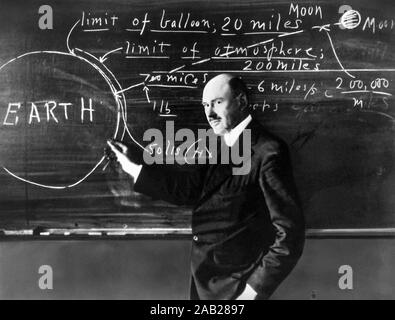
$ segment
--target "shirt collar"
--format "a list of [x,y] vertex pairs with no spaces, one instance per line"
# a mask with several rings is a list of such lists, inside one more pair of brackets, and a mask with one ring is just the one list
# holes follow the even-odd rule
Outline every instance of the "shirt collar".
[[248,125],[252,120],[252,119],[251,115],[249,115],[235,127],[230,131],[225,133],[224,136],[224,140],[226,144],[228,147],[232,147],[235,143],[243,131]]

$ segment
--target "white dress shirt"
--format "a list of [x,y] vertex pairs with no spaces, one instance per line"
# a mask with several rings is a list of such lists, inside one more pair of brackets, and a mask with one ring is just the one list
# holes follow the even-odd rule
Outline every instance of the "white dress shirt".
[[248,125],[252,120],[252,119],[251,115],[249,115],[235,127],[228,132],[227,131],[224,135],[224,140],[226,144],[228,147],[232,147],[235,143],[241,134]]

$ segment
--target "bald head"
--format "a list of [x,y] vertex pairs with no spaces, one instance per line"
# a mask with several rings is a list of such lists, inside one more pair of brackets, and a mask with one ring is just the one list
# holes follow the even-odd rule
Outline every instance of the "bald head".
[[217,76],[211,79],[206,85],[204,90],[221,89],[225,89],[230,88],[231,91],[234,97],[236,97],[241,94],[245,95],[247,99],[248,97],[248,91],[247,87],[243,81],[238,77],[231,74],[225,73]]
[[209,80],[204,89],[204,91],[211,90],[215,89],[213,90],[226,89],[229,85],[229,83],[231,79],[236,78],[230,74],[221,74],[217,76],[216,76],[210,80]]
[[206,118],[216,134],[222,135],[234,128],[239,123],[248,115],[247,106],[248,108],[247,88],[242,80],[230,74],[220,74],[209,81],[204,88],[203,93],[202,103],[205,109]]

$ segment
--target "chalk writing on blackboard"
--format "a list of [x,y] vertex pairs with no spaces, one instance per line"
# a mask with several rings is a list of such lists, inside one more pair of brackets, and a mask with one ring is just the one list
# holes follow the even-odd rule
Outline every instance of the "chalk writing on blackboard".
[[[323,8],[319,5],[304,6],[292,3],[284,10],[275,10],[265,19],[253,17],[235,16],[205,17],[185,10],[175,13],[163,9],[153,12],[145,12],[137,16],[130,16],[125,22],[119,14],[108,12],[81,11],[81,16],[71,27],[65,38],[67,51],[37,51],[24,53],[0,66],[0,75],[10,71],[16,63],[33,56],[41,56],[43,61],[54,56],[64,56],[89,66],[104,80],[116,106],[116,119],[112,137],[122,139],[127,135],[142,148],[147,150],[134,136],[129,124],[125,93],[136,90],[142,96],[152,112],[165,119],[177,118],[177,109],[169,99],[152,98],[151,90],[172,88],[190,90],[201,88],[214,73],[230,72],[244,75],[253,74],[257,76],[249,85],[261,99],[257,102],[252,101],[250,106],[252,110],[268,113],[281,112],[281,103],[265,98],[276,93],[286,98],[296,94],[305,102],[321,99],[328,101],[342,97],[351,103],[349,108],[381,116],[393,123],[395,119],[388,111],[392,91],[390,79],[382,74],[394,72],[393,68],[383,67],[355,68],[344,64],[336,49],[336,40],[333,35],[334,29],[338,32],[355,30],[373,34],[394,31],[394,20],[368,16],[350,7],[345,10],[339,9],[339,16],[328,19]],[[50,97],[40,101],[23,97],[18,98],[18,92],[8,95],[13,98],[1,107],[1,131],[24,125],[33,126],[61,125],[70,121],[73,125],[94,125],[96,112],[106,108],[89,95],[77,96],[71,101]],[[152,61],[152,69],[136,75],[137,81],[122,85],[108,66],[113,59],[129,61]],[[76,46],[79,37],[93,37],[113,32],[121,35],[122,40],[98,54]],[[87,174],[66,185],[52,185],[35,182],[33,178],[19,176],[2,163],[3,169],[15,178],[40,187],[55,189],[64,189],[77,186],[90,176],[104,162],[104,157],[100,157]],[[328,112],[328,108],[307,104],[303,106],[296,104],[291,107],[296,119],[307,113]],[[306,33],[313,33],[325,40],[326,49],[322,46],[314,46],[302,40]],[[326,83],[309,78],[296,78],[297,74],[316,74],[328,74],[330,78]],[[201,46],[203,42],[214,36],[224,40],[211,46]],[[171,68],[159,68],[154,61],[171,61]],[[174,35],[191,37],[188,43],[171,40]],[[286,75],[278,80],[265,75],[280,74]]]

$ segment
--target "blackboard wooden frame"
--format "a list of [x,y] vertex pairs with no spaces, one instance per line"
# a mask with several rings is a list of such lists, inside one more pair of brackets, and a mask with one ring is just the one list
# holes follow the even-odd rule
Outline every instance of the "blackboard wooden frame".
[[[149,229],[139,228],[119,229],[94,228],[90,229],[67,229],[13,230],[4,231],[0,233],[0,241],[38,240],[46,240],[50,241],[61,240],[124,240],[147,239],[162,239],[175,240],[192,239],[192,232],[191,228],[184,228],[180,229],[172,228],[153,228]],[[373,238],[395,238],[395,228],[366,228],[362,229],[306,229],[306,239],[337,239],[341,238],[345,239],[352,238],[366,239]]]

